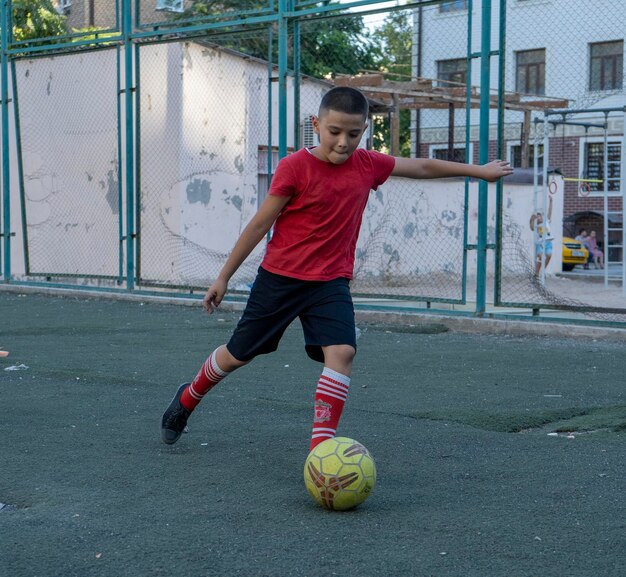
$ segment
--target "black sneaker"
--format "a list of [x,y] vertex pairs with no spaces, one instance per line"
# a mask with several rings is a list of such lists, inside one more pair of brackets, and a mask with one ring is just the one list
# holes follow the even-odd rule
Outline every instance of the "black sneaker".
[[178,389],[176,394],[162,417],[161,430],[161,440],[167,444],[174,444],[186,430],[187,421],[191,412],[181,405],[180,398],[183,392],[191,383],[184,383]]

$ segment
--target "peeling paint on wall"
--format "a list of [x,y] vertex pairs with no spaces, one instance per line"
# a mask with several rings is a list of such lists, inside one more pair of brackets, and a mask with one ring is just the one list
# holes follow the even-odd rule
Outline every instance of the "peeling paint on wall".
[[106,193],[105,198],[107,202],[110,207],[113,214],[115,215],[119,214],[119,189],[118,182],[116,178],[116,172],[113,170],[109,170],[107,174]]
[[450,223],[448,222],[453,222],[457,220],[457,214],[455,211],[451,210],[443,210],[441,214],[441,220]]
[[204,205],[208,205],[211,198],[211,189],[210,182],[204,179],[198,179],[196,178],[187,184],[186,190],[187,200],[191,203],[200,203]]

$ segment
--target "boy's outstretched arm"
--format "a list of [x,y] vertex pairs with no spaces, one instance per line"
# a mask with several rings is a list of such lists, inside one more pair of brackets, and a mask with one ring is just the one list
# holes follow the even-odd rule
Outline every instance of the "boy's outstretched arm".
[[451,177],[468,177],[477,178],[493,182],[514,172],[507,161],[498,160],[482,165],[475,165],[435,159],[395,157],[395,166],[391,173],[392,176],[420,179],[429,179]]
[[209,288],[203,299],[203,307],[209,313],[214,312],[221,302],[227,290],[229,280],[253,250],[268,232],[290,197],[268,195],[257,212],[242,232],[221,271],[218,277]]

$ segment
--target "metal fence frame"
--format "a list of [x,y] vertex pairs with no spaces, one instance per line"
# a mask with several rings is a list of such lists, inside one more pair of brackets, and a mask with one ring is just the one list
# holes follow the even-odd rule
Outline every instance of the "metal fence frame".
[[[137,133],[139,47],[143,43],[164,41],[174,38],[192,38],[209,32],[240,27],[268,27],[270,36],[270,53],[275,33],[278,50],[276,88],[278,92],[278,149],[280,158],[287,154],[288,99],[287,80],[291,75],[295,80],[294,107],[297,113],[299,104],[299,25],[303,18],[326,18],[342,15],[352,8],[366,9],[360,14],[373,14],[391,11],[388,6],[382,8],[380,0],[357,0],[339,5],[315,2],[311,0],[270,0],[264,8],[254,11],[228,13],[210,18],[145,25],[141,22],[138,0],[116,0],[118,18],[115,27],[106,31],[108,36],[85,39],[75,34],[57,38],[50,45],[33,42],[14,42],[9,33],[0,35],[0,84],[2,143],[2,204],[3,212],[0,259],[0,268],[3,283],[41,285],[34,281],[17,281],[12,278],[11,245],[15,237],[11,224],[10,169],[10,154],[11,148],[9,110],[13,103],[18,137],[17,144],[18,172],[22,171],[19,138],[19,103],[13,81],[13,94],[9,95],[9,74],[15,78],[14,61],[19,58],[97,49],[104,44],[117,46],[118,63],[120,186],[120,195],[124,178],[126,213],[120,216],[120,268],[117,289],[96,289],[139,293],[147,293],[136,286],[137,272],[137,192],[139,175],[136,164],[140,151]],[[496,57],[499,72],[498,95],[497,152],[503,158],[505,53],[507,0],[493,0],[499,4],[500,16],[497,48],[491,46],[493,10],[492,0],[481,0],[481,39],[479,52],[472,52],[472,16],[473,0],[468,0],[467,45],[468,84],[466,114],[466,147],[470,141],[470,124],[469,120],[471,71],[474,60],[480,68],[479,163],[489,162],[491,67],[492,59]],[[502,241],[503,183],[499,182],[496,189],[496,244],[488,244],[488,183],[481,181],[478,188],[478,233],[476,245],[469,244],[467,236],[467,210],[464,224],[462,305],[466,299],[467,252],[475,249],[477,257],[475,307],[473,311],[441,311],[446,313],[508,318],[507,314],[498,311],[498,306],[512,306],[500,300]],[[487,266],[490,250],[494,251],[496,277],[494,285],[494,310],[487,310]],[[0,4],[1,29],[10,31],[11,1]],[[402,10],[439,4],[441,0],[413,1],[397,8]],[[520,302],[518,306],[532,306],[534,314],[528,320],[537,320],[538,308],[559,308]],[[563,318],[550,321],[607,324],[600,321]],[[289,38],[294,40],[291,67],[289,60]],[[67,287],[71,285],[46,282],[46,287]],[[268,60],[268,79],[272,78],[271,56]],[[270,148],[273,118],[269,117]],[[414,301],[425,300],[437,302],[437,298],[421,299],[415,296]],[[465,204],[467,208],[468,186],[466,181]],[[404,310],[416,310],[408,303]],[[295,121],[296,142],[299,123]],[[124,65],[123,78],[121,72],[121,57]],[[125,123],[121,123],[123,109]]]

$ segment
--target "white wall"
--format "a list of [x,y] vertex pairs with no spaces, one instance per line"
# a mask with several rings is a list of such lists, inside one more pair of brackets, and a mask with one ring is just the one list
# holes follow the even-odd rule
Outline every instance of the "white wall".
[[[28,231],[30,267],[32,272],[81,273],[87,275],[116,275],[118,271],[119,225],[118,181],[116,56],[114,50],[104,50],[96,53],[16,61],[16,69],[22,138],[25,202],[29,226]],[[11,210],[12,230],[17,234],[12,240],[12,268],[16,275],[25,272],[25,258],[22,242],[23,236],[15,138],[11,138]]]
[[[444,272],[452,277],[462,275],[465,203],[464,181],[455,179],[423,181],[392,178],[377,191],[372,193],[365,215],[357,250],[357,270],[361,276],[379,276],[414,277]],[[503,196],[504,234],[503,243],[508,251],[515,242],[515,249],[526,254],[531,262],[534,258],[533,234],[529,226],[530,215],[537,210],[545,210],[547,201],[542,190],[535,192],[531,184],[505,184]],[[555,236],[553,260],[545,272],[552,273],[561,271],[561,237],[563,213],[563,179],[556,176],[557,193],[553,196],[552,229]],[[468,244],[476,244],[478,229],[478,182],[471,182],[469,187],[467,216],[468,232]],[[488,211],[488,243],[496,243],[496,219],[495,184],[489,186]],[[518,262],[505,262],[503,268],[505,274],[524,275],[530,272]],[[476,268],[476,251],[472,250],[468,254],[468,275],[474,276]],[[489,267],[493,270],[493,251],[489,250]]]
[[[258,149],[268,143],[268,84],[266,63],[190,42],[142,46],[140,58],[139,107],[135,112],[140,121],[139,187],[141,231],[137,249],[143,280],[176,283],[204,283],[215,275],[241,231],[257,209]],[[117,276],[119,267],[119,215],[125,216],[125,176],[122,170],[122,204],[118,199],[118,167],[125,162],[118,149],[116,51],[108,50],[17,62],[18,82],[31,272],[74,275]],[[22,247],[21,211],[15,149],[13,145],[12,182],[12,255],[14,275],[24,275],[27,260]],[[326,84],[303,80],[301,116],[315,115]],[[278,89],[272,86],[272,146],[278,145]],[[293,98],[288,98],[288,147],[293,147]],[[123,94],[121,98],[122,127],[125,123]],[[248,279],[255,271],[253,266],[242,274]],[[121,135],[124,151],[124,130]]]

